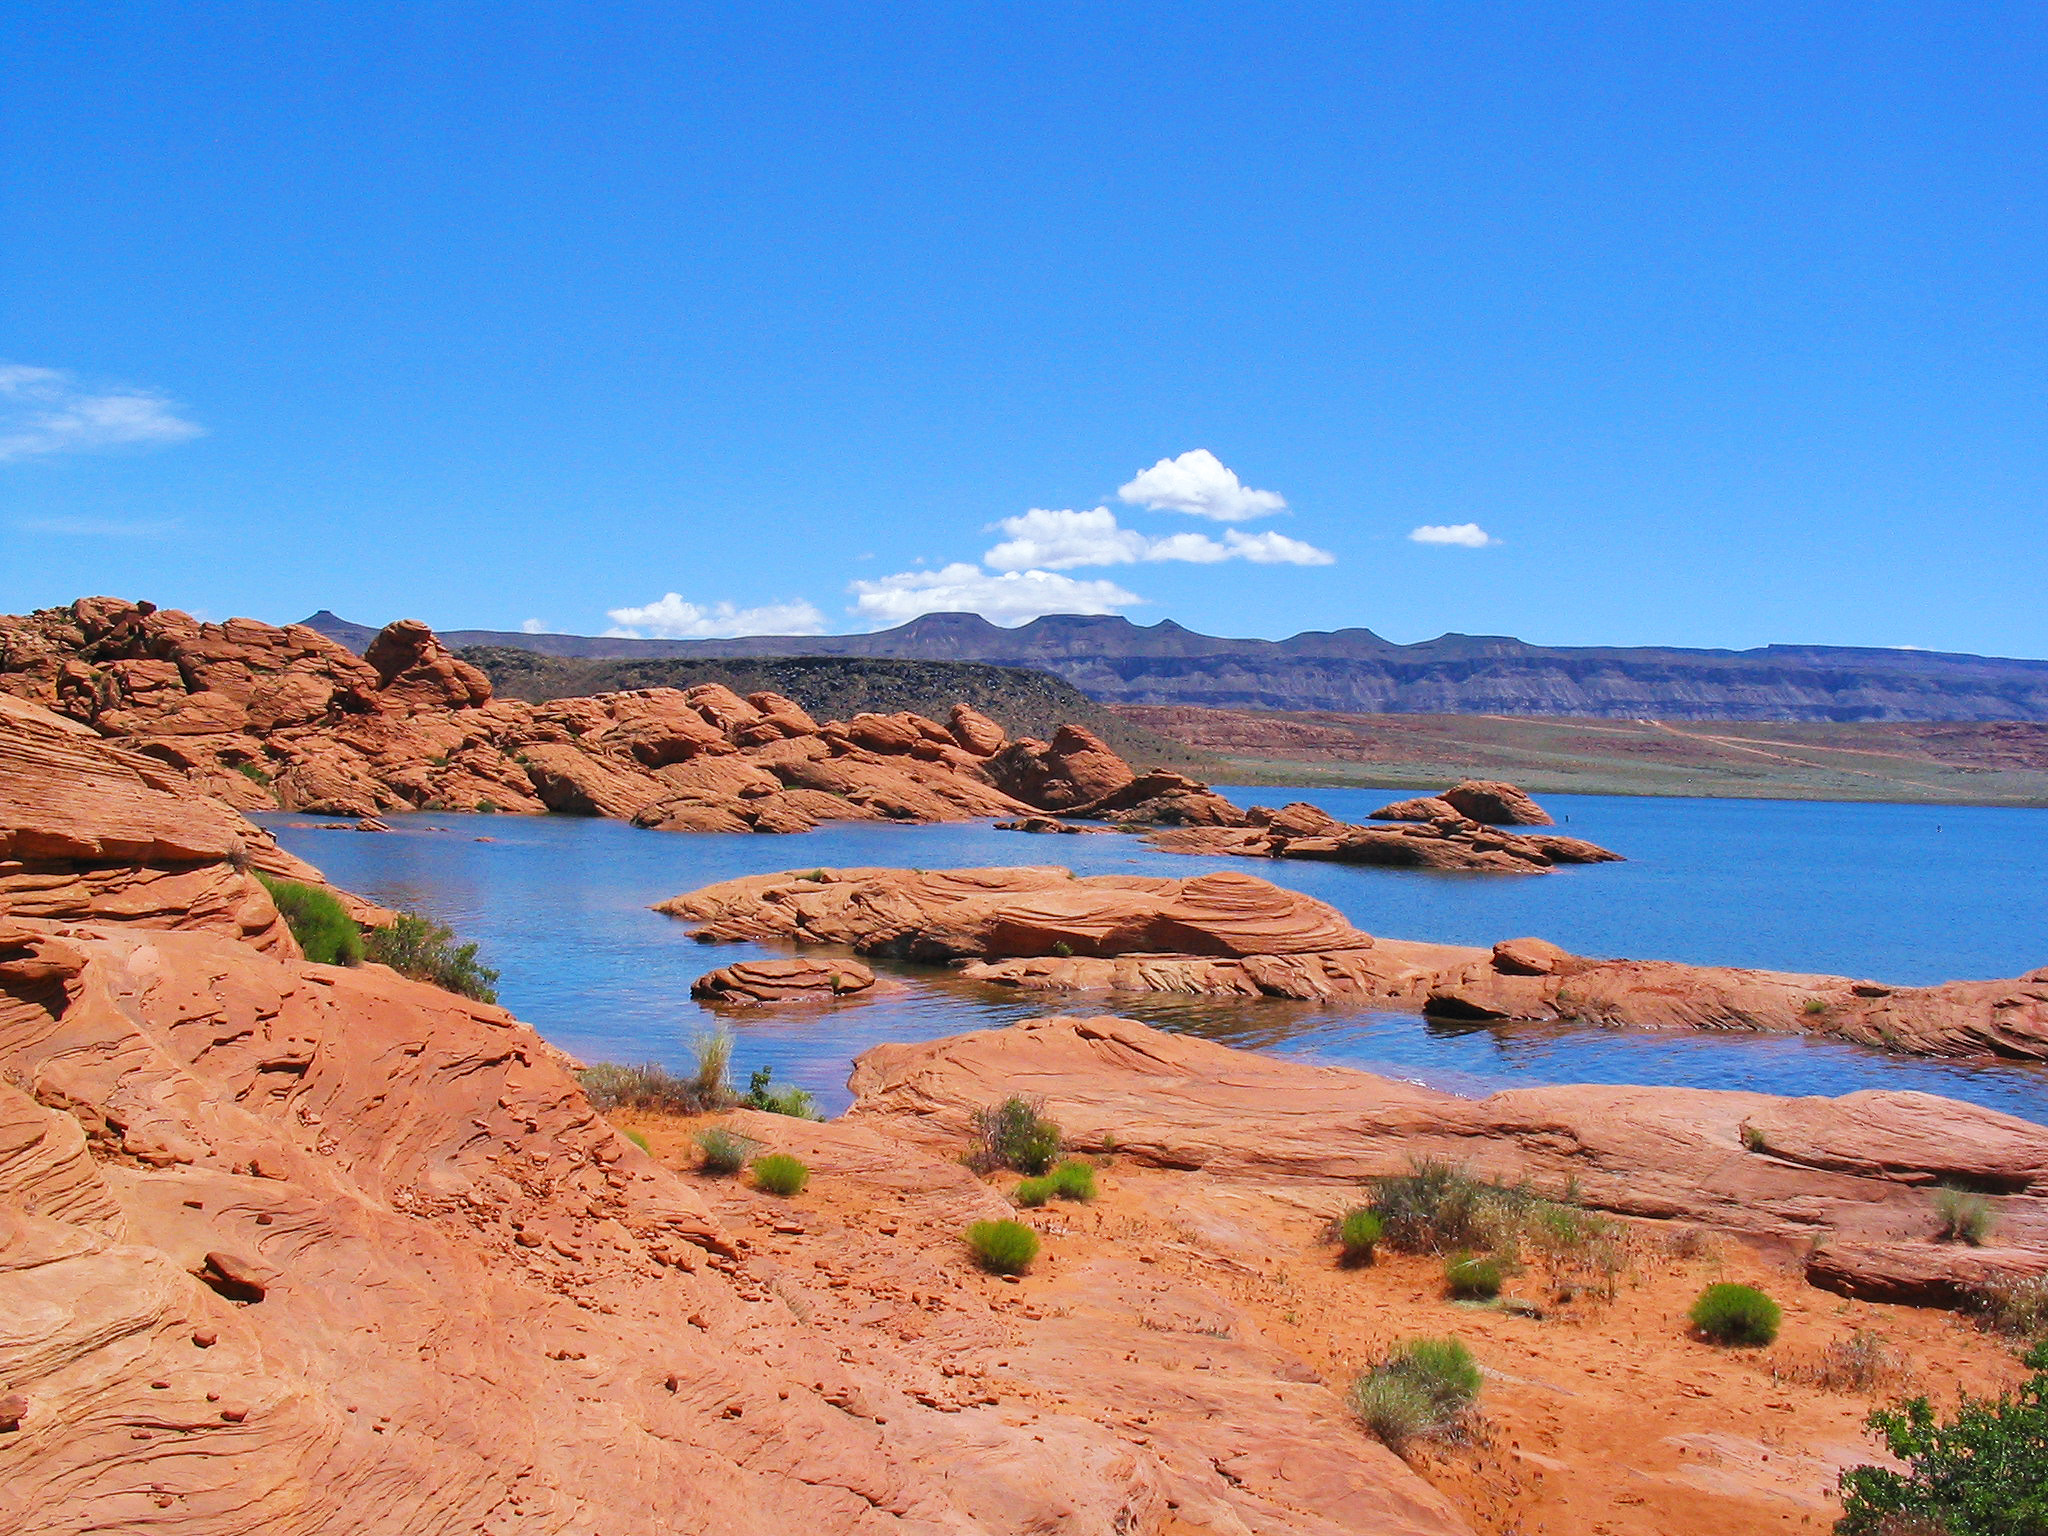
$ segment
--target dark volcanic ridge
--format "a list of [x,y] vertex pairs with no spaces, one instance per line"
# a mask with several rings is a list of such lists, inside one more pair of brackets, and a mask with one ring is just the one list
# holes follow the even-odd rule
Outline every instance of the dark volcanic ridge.
[[[2048,661],[1853,647],[1773,645],[1746,651],[1648,647],[1544,647],[1507,637],[1450,634],[1412,645],[1395,644],[1363,628],[1299,634],[1284,640],[1230,639],[1199,634],[1169,621],[1143,627],[1121,617],[1054,615],[1006,630],[974,614],[930,614],[881,633],[828,636],[752,636],[720,640],[657,640],[473,631],[445,632],[451,647],[500,647],[577,660],[851,657],[986,663],[1048,671],[1101,703],[1383,714],[1415,713],[1765,721],[2048,720]],[[303,622],[354,649],[375,631],[323,611]]]

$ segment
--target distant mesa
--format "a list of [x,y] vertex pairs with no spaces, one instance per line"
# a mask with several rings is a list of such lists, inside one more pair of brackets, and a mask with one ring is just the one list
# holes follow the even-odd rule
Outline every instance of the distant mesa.
[[[859,635],[753,636],[716,640],[659,640],[455,629],[440,636],[452,648],[511,647],[564,658],[847,656],[986,662],[1051,671],[1102,703],[1381,714],[1482,714],[1739,721],[2048,720],[2048,661],[1860,647],[1773,645],[1745,651],[1659,647],[1544,647],[1509,637],[1448,634],[1414,645],[1399,645],[1363,628],[1301,633],[1280,641],[1212,637],[1168,621],[1144,627],[1117,616],[1053,615],[1007,630],[971,613],[925,614],[895,629]],[[360,653],[377,631],[322,610],[303,623]]]

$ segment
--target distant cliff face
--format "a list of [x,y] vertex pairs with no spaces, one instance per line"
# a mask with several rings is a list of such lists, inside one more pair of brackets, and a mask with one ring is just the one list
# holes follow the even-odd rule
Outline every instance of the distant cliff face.
[[[853,656],[984,662],[1039,668],[1063,678],[1097,700],[1113,703],[1368,713],[1556,715],[1685,720],[2048,720],[2048,662],[1846,647],[1772,646],[1742,652],[1664,648],[1552,648],[1501,637],[1450,634],[1413,645],[1396,645],[1364,629],[1303,633],[1278,642],[1204,636],[1169,622],[1139,627],[1120,617],[1052,616],[1006,630],[970,614],[940,614],[872,635],[760,636],[705,641],[645,640],[467,631],[445,633],[451,646],[497,645],[574,658]],[[304,622],[345,644],[359,643],[367,628],[323,612]]]

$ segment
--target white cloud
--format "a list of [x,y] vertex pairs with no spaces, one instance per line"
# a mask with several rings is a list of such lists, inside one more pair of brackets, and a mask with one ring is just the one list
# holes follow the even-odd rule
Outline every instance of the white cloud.
[[1088,511],[1036,509],[993,525],[1010,538],[987,551],[983,562],[998,571],[1057,570],[1076,567],[1173,561],[1210,564],[1240,557],[1255,563],[1317,565],[1334,563],[1334,556],[1304,542],[1273,533],[1250,535],[1227,529],[1221,540],[1197,532],[1154,537],[1120,526],[1114,513],[1104,506]]
[[852,612],[879,625],[899,624],[928,612],[972,612],[1007,628],[1054,613],[1112,614],[1145,600],[1106,580],[1084,580],[1035,569],[988,574],[973,564],[957,562],[936,570],[903,572],[876,580],[851,582],[849,589],[857,598]]
[[1427,545],[1483,548],[1500,542],[1477,524],[1469,522],[1455,525],[1426,525],[1415,528],[1408,536],[1411,541]]
[[528,618],[522,622],[520,628],[522,633],[531,635],[548,633],[548,627],[544,621],[538,618]]
[[48,536],[105,539],[138,539],[145,540],[167,538],[180,531],[181,523],[177,520],[135,520],[65,517],[42,517],[15,519],[10,525],[18,532]]
[[688,602],[672,591],[651,604],[606,611],[616,627],[605,632],[608,638],[720,638],[758,634],[814,634],[824,631],[824,615],[806,600],[743,609],[725,601],[704,605]]
[[1287,502],[1277,493],[1249,488],[1208,449],[1195,449],[1172,459],[1162,459],[1118,489],[1120,500],[1155,510],[1170,510],[1227,522],[1248,520],[1287,510]]
[[90,452],[122,447],[169,444],[201,435],[203,428],[178,416],[168,398],[150,389],[118,388],[94,392],[63,371],[16,364],[0,364],[0,461],[67,452]]

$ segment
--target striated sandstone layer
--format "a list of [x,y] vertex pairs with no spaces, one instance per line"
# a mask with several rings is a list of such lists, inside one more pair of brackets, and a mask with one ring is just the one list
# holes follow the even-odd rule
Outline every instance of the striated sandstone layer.
[[[1532,1185],[1623,1216],[1682,1221],[1785,1244],[1831,1241],[1852,1278],[1856,1245],[1908,1247],[1935,1271],[1982,1264],[1977,1251],[1931,1241],[1937,1224],[1928,1189],[1936,1181],[1999,1183],[2007,1192],[1992,1197],[1999,1243],[2048,1268],[2048,1129],[1988,1109],[1917,1093],[1866,1091],[1831,1100],[1672,1088],[1576,1084],[1512,1090],[1474,1101],[1354,1070],[1283,1061],[1113,1018],[1050,1018],[938,1041],[873,1047],[856,1062],[852,1119],[940,1149],[965,1144],[974,1110],[1017,1093],[1037,1099],[1078,1149],[1106,1148],[1148,1165],[1201,1171],[1221,1182],[1290,1188],[1314,1207],[1335,1212],[1372,1176],[1402,1173],[1419,1157],[1446,1159],[1487,1177]],[[1796,1125],[1808,1128],[1780,1153],[1769,1138]]]
[[[1543,873],[1558,865],[1617,862],[1622,856],[1585,840],[1554,834],[1509,832],[1472,818],[1444,799],[1421,799],[1383,808],[1376,816],[1399,812],[1394,825],[1345,824],[1305,801],[1279,808],[1254,807],[1234,821],[1161,827],[1149,840],[1165,851],[1212,856],[1231,855],[1482,873]],[[1512,786],[1481,786],[1491,791]]]
[[1064,868],[1042,867],[939,871],[860,869],[793,872],[722,882],[662,903],[655,910],[699,923],[704,939],[823,943],[915,960],[958,961],[969,979],[1034,991],[1160,992],[1371,1003],[1460,1020],[1564,1022],[1616,1027],[1810,1033],[1913,1054],[2048,1061],[2048,967],[2016,979],[1909,988],[1841,977],[1577,956],[1538,938],[1506,940],[1490,950],[1373,938],[1321,903],[1250,876],[1220,874],[1185,880],[1114,876],[1077,878]]
[[1553,819],[1526,791],[1513,784],[1500,781],[1465,779],[1439,795],[1395,802],[1369,814],[1372,820],[1428,821],[1446,816],[1463,817],[1486,825],[1553,825]]
[[861,714],[846,722],[817,722],[791,700],[769,692],[742,698],[719,685],[639,690],[537,704],[495,699],[483,674],[452,655],[423,623],[400,620],[379,633],[360,658],[313,630],[234,619],[218,625],[150,605],[97,597],[25,616],[0,618],[0,691],[39,704],[178,771],[196,786],[243,809],[278,808],[363,818],[394,810],[437,809],[601,815],[665,830],[799,832],[833,819],[936,821],[1005,816],[1089,803],[1133,780],[1132,769],[1092,732],[1065,726],[1050,741],[1012,740],[987,716],[961,705],[946,725],[913,714]]

